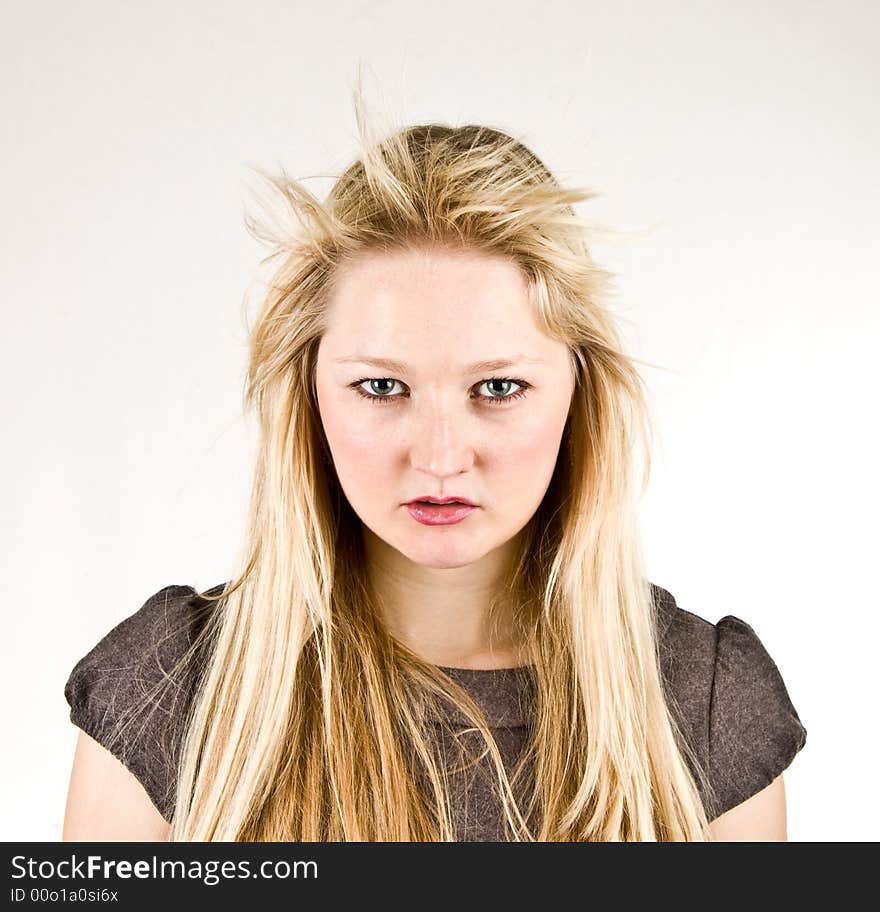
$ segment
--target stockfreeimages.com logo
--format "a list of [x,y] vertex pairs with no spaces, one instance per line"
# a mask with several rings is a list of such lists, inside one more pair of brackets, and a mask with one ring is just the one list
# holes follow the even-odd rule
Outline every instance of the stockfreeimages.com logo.
[[12,858],[13,879],[27,878],[37,880],[58,878],[63,879],[164,879],[199,880],[208,885],[214,885],[225,879],[261,878],[266,879],[318,879],[317,861],[263,860],[252,867],[250,861],[182,860],[159,859],[155,856],[135,861],[106,859],[99,855],[88,855],[81,859],[73,853],[70,858],[58,861],[40,860],[19,855]]

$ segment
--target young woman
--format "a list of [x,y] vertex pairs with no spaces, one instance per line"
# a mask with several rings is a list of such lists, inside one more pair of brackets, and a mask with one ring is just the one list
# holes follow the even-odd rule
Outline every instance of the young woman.
[[[589,256],[587,227],[571,206],[593,194],[563,187],[519,140],[487,127],[416,126],[376,140],[357,107],[363,156],[340,177],[323,203],[287,175],[270,178],[295,218],[281,235],[250,219],[253,234],[272,243],[280,263],[252,333],[246,397],[258,416],[260,434],[249,520],[233,578],[202,593],[187,585],[167,585],[106,635],[72,670],[65,691],[79,735],[63,838],[275,841],[562,841],[786,839],[783,773],[807,738],[779,671],[749,623],[729,614],[714,624],[677,606],[672,594],[645,579],[635,511],[649,473],[648,416],[640,378],[603,303],[611,277]],[[643,476],[640,487],[631,455],[643,447]]]

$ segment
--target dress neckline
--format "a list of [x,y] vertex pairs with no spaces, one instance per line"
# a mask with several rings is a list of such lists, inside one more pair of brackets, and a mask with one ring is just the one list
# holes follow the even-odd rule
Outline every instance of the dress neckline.
[[[535,697],[533,675],[534,664],[511,667],[484,669],[461,668],[446,666],[434,666],[464,688],[480,707],[491,727],[515,727],[529,724],[533,717]],[[467,718],[451,705],[444,703],[439,712],[449,720],[461,724],[469,724]]]

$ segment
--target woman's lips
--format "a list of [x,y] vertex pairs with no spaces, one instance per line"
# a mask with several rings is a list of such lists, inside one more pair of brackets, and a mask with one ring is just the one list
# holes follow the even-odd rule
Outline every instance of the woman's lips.
[[437,505],[416,501],[405,504],[411,516],[419,522],[426,525],[445,525],[459,523],[479,507],[460,504]]

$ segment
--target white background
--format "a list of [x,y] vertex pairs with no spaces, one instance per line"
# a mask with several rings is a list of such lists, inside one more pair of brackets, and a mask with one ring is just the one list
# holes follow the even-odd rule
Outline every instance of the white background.
[[[790,840],[877,840],[877,521],[878,171],[878,7],[869,2],[460,2],[437,5],[403,2],[34,2],[4,5],[0,66],[2,111],[2,450],[3,666],[2,840],[59,840],[75,736],[62,690],[74,662],[151,594],[171,582],[207,588],[228,578],[249,493],[254,434],[240,412],[246,353],[245,305],[263,252],[242,225],[253,165],[301,176],[338,174],[357,152],[351,93],[359,60],[373,73],[367,95],[390,106],[403,122],[487,123],[518,135],[567,183],[594,187],[604,195],[579,210],[625,235],[595,245],[595,257],[618,276],[615,301],[631,353],[657,367],[643,367],[661,438],[641,519],[651,579],[675,594],[680,606],[713,621],[732,613],[751,624],[777,663],[808,733],[807,745],[786,772]],[[323,197],[330,180],[307,182]]]

